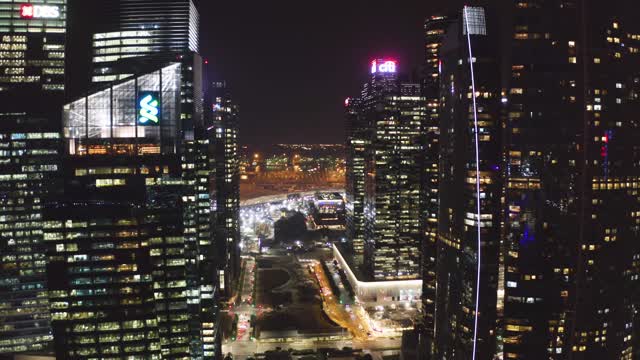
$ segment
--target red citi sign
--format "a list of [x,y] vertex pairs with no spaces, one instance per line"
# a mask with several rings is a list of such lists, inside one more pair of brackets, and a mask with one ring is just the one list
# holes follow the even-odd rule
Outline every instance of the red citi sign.
[[20,5],[20,14],[21,18],[28,19],[53,18],[60,18],[60,11],[58,6],[43,5],[25,4]]
[[371,64],[371,73],[395,73],[396,71],[396,61],[392,60],[383,60],[379,62],[377,61],[379,60],[373,60]]

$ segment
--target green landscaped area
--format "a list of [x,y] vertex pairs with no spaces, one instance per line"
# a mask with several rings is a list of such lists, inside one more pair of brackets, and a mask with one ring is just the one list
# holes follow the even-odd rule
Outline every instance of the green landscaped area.
[[260,285],[264,291],[268,292],[273,290],[287,283],[291,277],[286,270],[278,269],[264,269],[259,272],[260,281]]
[[290,291],[284,291],[274,292],[274,289],[276,289],[287,283],[291,277],[287,271],[280,269],[258,269],[257,292],[257,304],[267,308],[271,308],[290,303],[292,295]]
[[318,289],[306,266],[302,266],[293,256],[273,256],[258,258],[257,305],[269,310],[260,315],[257,320],[257,334],[263,331],[279,331],[296,330],[303,334],[324,333],[333,333],[340,332],[341,328],[331,321],[323,311]]

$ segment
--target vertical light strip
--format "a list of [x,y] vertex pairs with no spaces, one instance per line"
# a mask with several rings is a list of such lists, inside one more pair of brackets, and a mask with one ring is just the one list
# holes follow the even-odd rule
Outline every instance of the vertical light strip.
[[465,19],[469,56],[469,60],[471,76],[472,94],[474,122],[475,151],[476,163],[476,185],[477,207],[477,267],[476,290],[473,345],[472,360],[476,360],[477,347],[478,325],[478,321],[480,286],[481,254],[481,230],[480,181],[479,150],[478,139],[479,141],[476,95],[474,68],[474,60],[472,52],[468,14],[466,5],[463,10]]

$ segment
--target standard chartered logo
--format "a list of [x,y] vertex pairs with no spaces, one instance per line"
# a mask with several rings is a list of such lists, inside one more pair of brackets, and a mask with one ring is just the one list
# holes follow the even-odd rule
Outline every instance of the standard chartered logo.
[[138,116],[139,114],[138,123],[141,125],[159,125],[160,108],[160,104],[157,92],[141,92],[138,103]]

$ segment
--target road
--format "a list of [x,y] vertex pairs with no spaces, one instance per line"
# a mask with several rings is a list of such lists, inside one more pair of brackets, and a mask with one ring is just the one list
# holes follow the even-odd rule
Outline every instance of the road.
[[[241,207],[247,207],[255,205],[261,205],[276,202],[284,202],[288,198],[292,196],[298,196],[303,199],[306,196],[312,196],[319,190],[314,190],[312,191],[287,193],[272,195],[263,196],[245,200],[241,201],[240,204]],[[338,192],[343,193],[345,189],[341,188],[329,188],[320,190],[323,192]]]
[[328,278],[320,262],[316,262],[311,265],[321,288],[321,293],[323,301],[323,309],[332,320],[340,326],[349,330],[355,340],[364,341],[373,340],[374,332],[366,318],[363,317],[364,311],[358,304],[346,305],[341,303],[339,297],[333,294]]
[[255,269],[256,263],[254,257],[246,257],[244,260],[242,287],[240,294],[239,300],[233,310],[238,317],[236,341],[251,341],[252,328],[251,325],[251,317],[256,315],[253,296],[255,285]]
[[347,339],[338,341],[318,341],[314,339],[302,338],[289,342],[266,342],[251,338],[252,330],[250,320],[252,315],[260,316],[272,309],[261,309],[253,306],[253,296],[254,278],[256,263],[254,258],[246,257],[244,263],[243,280],[239,303],[229,311],[234,315],[238,315],[237,336],[236,340],[226,339],[223,344],[223,353],[234,353],[234,359],[245,359],[257,353],[263,353],[269,350],[275,350],[279,347],[284,349],[305,350],[316,350],[322,348],[333,348],[340,349],[346,347],[361,349],[371,353],[375,359],[381,359],[382,351],[392,351],[400,348],[400,338],[378,337],[368,336],[374,332],[369,325],[368,318],[362,308],[356,304],[350,305],[340,304],[339,298],[332,293],[328,278],[319,261],[315,260],[305,260],[306,264],[311,268],[319,284],[324,310],[331,320],[348,331]]
[[252,336],[253,332],[253,328],[251,322],[253,316],[260,316],[265,312],[271,311],[271,309],[256,308],[254,304],[254,294],[256,274],[256,262],[254,256],[245,256],[242,263],[243,265],[241,287],[235,303],[229,309],[229,315],[238,317],[235,339],[225,339],[223,343],[223,353],[228,353],[250,355],[255,353],[257,348],[257,344]]
[[282,343],[269,343],[256,341],[247,343],[245,342],[236,342],[223,345],[223,353],[231,352],[234,356],[234,360],[245,360],[250,356],[279,348],[283,349],[306,350],[317,350],[323,348],[341,349],[345,347],[350,347],[354,349],[362,349],[372,354],[375,359],[381,359],[382,352],[395,352],[400,348],[401,342],[398,337],[393,339],[380,339],[360,341],[356,340],[332,341],[316,341],[309,339],[302,339],[290,342]]

